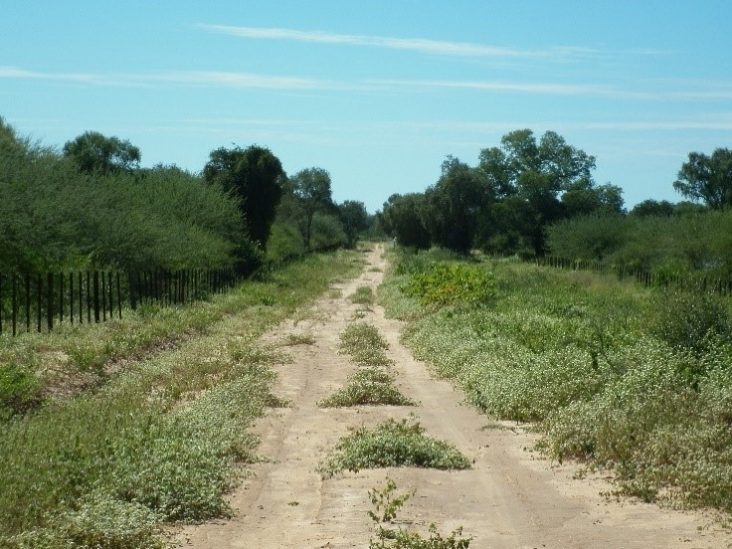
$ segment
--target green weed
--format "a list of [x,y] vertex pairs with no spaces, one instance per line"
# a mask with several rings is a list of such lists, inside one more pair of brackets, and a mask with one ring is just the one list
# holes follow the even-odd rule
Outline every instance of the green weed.
[[429,528],[429,538],[425,539],[416,532],[411,532],[400,528],[396,529],[383,526],[395,520],[398,512],[415,493],[415,490],[396,495],[397,484],[387,476],[385,487],[381,489],[374,488],[368,492],[370,501],[375,510],[369,510],[368,514],[377,527],[377,540],[370,540],[369,549],[467,549],[473,538],[462,538],[462,528],[455,529],[446,539],[439,533],[435,524],[431,524]]
[[441,469],[463,469],[470,468],[470,461],[453,446],[448,443],[427,436],[424,429],[418,423],[404,419],[400,421],[390,419],[371,430],[363,427],[342,438],[337,445],[333,454],[319,469],[326,476],[331,476],[336,473],[345,470],[356,472],[362,469],[371,468],[408,466]]
[[320,407],[344,407],[360,405],[384,405],[411,406],[416,405],[412,400],[404,396],[394,384],[395,376],[383,368],[375,367],[364,367],[349,377],[347,386],[337,391],[329,397],[319,402]]
[[353,294],[349,296],[350,301],[355,304],[368,305],[373,305],[375,297],[371,287],[367,286],[359,286]]

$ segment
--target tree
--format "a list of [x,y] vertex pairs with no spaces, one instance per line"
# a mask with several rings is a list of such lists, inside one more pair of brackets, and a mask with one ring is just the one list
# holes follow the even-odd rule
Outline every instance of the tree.
[[425,205],[423,223],[429,231],[432,243],[462,253],[468,253],[475,240],[479,216],[486,200],[484,195],[486,187],[481,177],[481,172],[461,162],[457,158],[449,157],[443,162],[441,176],[437,183],[425,192]]
[[88,131],[72,140],[66,143],[63,148],[63,154],[72,160],[81,172],[106,175],[111,173],[130,172],[137,168],[141,157],[139,149],[126,140],[122,141],[116,137],[107,137],[98,132]]
[[294,175],[290,180],[292,191],[302,210],[301,228],[306,248],[310,250],[312,231],[313,219],[316,212],[324,212],[335,208],[331,197],[331,181],[329,173],[323,169],[314,167],[302,170]]
[[569,185],[562,196],[561,200],[566,217],[575,217],[580,215],[597,214],[601,215],[610,214],[623,214],[623,206],[622,189],[609,183],[599,186],[594,186],[590,180],[581,180]]
[[384,205],[381,217],[381,223],[385,232],[396,239],[399,245],[420,249],[426,249],[430,247],[430,234],[423,222],[423,211],[425,207],[425,195],[418,193],[411,193],[406,195],[392,194]]
[[338,206],[339,214],[346,236],[347,244],[350,248],[354,246],[358,238],[359,234],[369,228],[370,224],[370,219],[364,204],[361,202],[351,200],[347,200]]
[[508,133],[502,139],[500,148],[494,147],[481,151],[479,169],[485,174],[486,194],[506,202],[515,213],[504,212],[503,218],[516,220],[517,226],[508,229],[518,230],[525,242],[531,246],[536,254],[544,254],[544,226],[564,216],[564,209],[559,199],[560,193],[580,189],[590,190],[594,189],[591,173],[595,166],[595,158],[566,143],[565,139],[554,132],[547,131],[538,142],[530,129],[523,129]]
[[225,191],[237,198],[243,215],[248,235],[257,245],[265,249],[278,204],[282,196],[285,173],[278,158],[267,148],[252,145],[246,149],[235,147],[231,149],[219,148],[210,153],[210,161],[204,166],[203,174],[205,181],[210,184],[220,184]]
[[676,190],[685,197],[694,200],[702,200],[710,207],[714,209],[721,209],[732,205],[732,150],[724,148],[717,148],[710,157],[702,153],[693,152],[689,154],[689,160],[683,164],[673,185]]
[[653,216],[668,217],[674,214],[674,204],[665,200],[657,201],[653,199],[647,199],[635,205],[629,213],[634,216],[643,217]]

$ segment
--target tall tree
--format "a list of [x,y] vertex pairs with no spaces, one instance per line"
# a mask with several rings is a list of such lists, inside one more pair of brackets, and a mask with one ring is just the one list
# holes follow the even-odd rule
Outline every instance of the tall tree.
[[348,246],[353,248],[358,238],[359,234],[369,228],[370,224],[370,218],[363,202],[348,200],[338,205],[339,214],[346,236]]
[[481,177],[482,173],[453,157],[448,157],[443,163],[441,176],[437,183],[425,192],[426,207],[424,211],[424,224],[428,229],[433,243],[460,253],[467,253],[474,243],[479,216],[487,199],[485,195],[486,186]]
[[217,183],[227,192],[238,199],[249,237],[262,248],[265,248],[277,207],[282,195],[285,173],[279,160],[269,149],[253,145],[245,149],[235,147],[231,149],[219,148],[211,152],[209,162],[204,166],[203,174],[205,181],[210,184]]
[[591,173],[595,166],[595,158],[566,143],[565,139],[556,133],[548,131],[538,141],[531,130],[523,129],[508,133],[501,139],[501,148],[495,147],[481,151],[479,168],[485,175],[489,193],[505,201],[506,206],[517,210],[514,215],[501,215],[505,219],[514,219],[518,225],[507,229],[520,232],[523,238],[533,249],[536,254],[544,253],[544,226],[562,217],[564,210],[559,198],[561,193],[579,187],[594,188]]
[[302,170],[294,175],[290,180],[292,191],[302,210],[301,228],[306,248],[310,250],[312,231],[313,219],[316,212],[333,210],[335,207],[332,201],[331,192],[331,181],[330,174],[324,169],[315,167]]
[[98,132],[88,131],[72,140],[67,142],[63,148],[63,154],[74,162],[80,171],[87,173],[107,174],[132,171],[138,167],[141,156],[139,148],[133,145],[127,140],[121,140],[116,137],[108,137]]
[[695,200],[701,200],[710,207],[714,209],[721,209],[732,205],[732,150],[724,148],[717,148],[710,157],[702,153],[693,152],[689,154],[689,160],[683,164],[673,185],[676,190],[685,197]]
[[380,220],[385,233],[395,238],[400,245],[420,249],[426,249],[430,247],[430,234],[424,224],[425,195],[420,193],[412,193],[404,195],[392,194],[384,205]]

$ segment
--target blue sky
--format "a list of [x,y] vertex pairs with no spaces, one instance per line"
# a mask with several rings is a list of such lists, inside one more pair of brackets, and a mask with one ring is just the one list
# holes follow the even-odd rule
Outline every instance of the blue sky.
[[0,114],[22,134],[56,147],[91,129],[126,139],[141,148],[143,166],[173,163],[193,171],[201,170],[211,150],[220,146],[259,144],[271,148],[289,174],[314,165],[331,171],[335,200],[360,199],[373,212],[393,193],[420,191],[436,181],[442,161],[449,153],[474,166],[481,149],[498,145],[502,135],[514,129],[553,130],[597,158],[596,181],[621,185],[628,207],[646,198],[679,200],[671,185],[690,150],[710,153],[717,147],[732,147],[732,3],[728,0],[501,1],[476,0],[266,1],[129,1],[121,2],[5,0],[0,21]]

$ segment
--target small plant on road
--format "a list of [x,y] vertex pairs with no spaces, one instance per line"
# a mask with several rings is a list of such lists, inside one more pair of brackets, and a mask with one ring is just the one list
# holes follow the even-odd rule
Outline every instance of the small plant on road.
[[462,528],[455,529],[448,537],[442,537],[434,523],[429,526],[429,538],[425,539],[418,533],[405,530],[401,528],[396,529],[383,526],[392,522],[396,519],[397,513],[411,497],[415,494],[416,490],[396,495],[397,485],[391,478],[387,477],[386,484],[382,489],[374,488],[367,493],[375,510],[369,510],[368,515],[374,522],[377,528],[377,540],[370,540],[369,549],[468,549],[472,538],[462,538]]
[[373,292],[370,286],[360,286],[354,293],[349,296],[350,301],[355,304],[370,305],[374,303],[375,297]]

